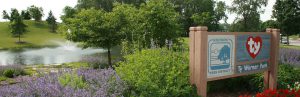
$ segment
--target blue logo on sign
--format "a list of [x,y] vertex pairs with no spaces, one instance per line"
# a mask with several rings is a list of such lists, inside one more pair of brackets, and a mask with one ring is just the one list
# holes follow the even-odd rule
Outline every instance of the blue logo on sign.
[[[230,66],[231,51],[229,50],[231,50],[229,46],[227,45],[231,45],[229,43],[225,43],[225,46],[224,43],[222,43],[223,45],[221,46],[224,46],[219,49],[215,49],[215,53],[214,51],[215,54],[211,54],[211,63],[212,63],[210,67],[212,71],[213,70],[217,70],[229,68]],[[219,43],[218,45],[220,45]]]

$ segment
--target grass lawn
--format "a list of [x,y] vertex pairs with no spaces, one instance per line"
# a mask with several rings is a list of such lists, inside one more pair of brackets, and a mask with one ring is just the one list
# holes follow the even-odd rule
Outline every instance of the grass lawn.
[[290,45],[280,44],[280,48],[287,48],[300,50],[300,46]]
[[0,22],[0,49],[10,49],[15,48],[32,47],[37,47],[50,46],[54,46],[58,44],[54,44],[56,43],[51,41],[63,41],[64,39],[62,35],[54,33],[51,33],[46,22],[42,21],[44,22],[37,23],[34,21],[24,21],[24,22],[27,26],[27,32],[22,36],[21,41],[25,41],[27,43],[23,44],[16,44],[16,41],[18,41],[18,38],[13,38],[8,25],[9,25],[9,22]]
[[299,35],[298,34],[296,35],[292,35],[288,37],[291,38],[293,40],[298,40],[299,39]]

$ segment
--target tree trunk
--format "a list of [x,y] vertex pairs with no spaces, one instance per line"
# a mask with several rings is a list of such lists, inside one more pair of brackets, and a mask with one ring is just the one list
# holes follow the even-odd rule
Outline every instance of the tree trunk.
[[287,33],[287,45],[291,44],[290,43],[289,39],[289,35]]
[[108,63],[110,67],[112,67],[111,56],[111,52],[109,47],[108,50]]
[[18,40],[19,44],[21,41],[20,40],[20,36],[21,36],[19,32],[18,38],[19,36],[19,42]]

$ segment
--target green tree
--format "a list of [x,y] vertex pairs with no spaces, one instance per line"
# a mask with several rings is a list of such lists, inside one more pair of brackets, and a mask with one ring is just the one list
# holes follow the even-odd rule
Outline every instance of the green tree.
[[30,20],[31,19],[31,15],[30,15],[29,11],[25,10],[22,10],[21,14],[24,20]]
[[214,10],[214,16],[213,21],[212,25],[213,23],[213,29],[211,29],[215,31],[222,30],[222,27],[220,27],[219,21],[223,19],[224,19],[225,23],[227,23],[227,20],[228,18],[225,12],[226,12],[227,8],[225,2],[220,1],[216,3],[216,6]]
[[[62,25],[65,29],[61,31],[65,32],[66,34],[66,38],[75,42],[79,42],[83,43],[83,48],[90,47],[99,47],[106,48],[108,52],[108,63],[111,67],[112,66],[111,57],[111,48],[121,43],[121,38],[122,36],[120,32],[118,31],[122,25],[120,25],[119,20],[113,13],[107,13],[104,11],[100,9],[99,10],[93,9],[82,9],[79,13],[75,14],[75,17],[66,19],[68,21],[62,24]],[[66,33],[67,29],[71,33]]]
[[145,41],[143,37],[143,36],[145,32],[145,28],[144,23],[145,23],[142,18],[143,17],[139,9],[138,9],[132,5],[126,4],[116,3],[115,2],[114,7],[111,13],[116,14],[113,16],[116,16],[119,20],[119,24],[122,25],[120,29],[120,31],[122,34],[122,53],[124,54],[128,54],[132,53],[136,50],[139,49],[139,50],[143,48],[143,46],[142,46]]
[[20,15],[17,9],[13,8],[11,9],[11,13],[9,17],[11,18],[9,18],[10,22],[12,22],[18,18],[19,18]]
[[52,13],[51,9],[49,13],[49,14],[46,20],[49,26],[50,26],[51,32],[56,32],[57,26],[57,24],[56,19]]
[[131,4],[137,7],[139,7],[141,4],[146,3],[147,0],[115,0],[118,2],[124,4]]
[[240,24],[242,25],[239,27],[238,28],[240,29],[235,29],[233,30],[242,31],[259,31],[260,15],[258,14],[263,13],[263,9],[262,11],[261,8],[262,6],[266,6],[267,2],[267,0],[233,0],[232,7],[228,8],[230,9],[230,12],[236,13],[238,15],[237,20],[235,23],[235,25]]
[[76,9],[69,6],[67,6],[63,9],[63,13],[65,13],[60,17],[63,22],[66,22],[66,19],[69,18],[74,18],[74,17],[76,13]]
[[208,26],[208,29],[211,30],[212,30],[212,19],[207,19],[212,17],[214,14],[214,1],[212,0],[186,0],[185,2],[184,0],[183,6],[184,6],[182,10],[183,11],[182,18],[183,16],[183,21],[186,32],[188,32],[189,27],[194,26],[202,25],[204,24],[197,24],[201,22],[195,21],[196,16],[208,16],[209,14],[209,17],[197,17],[200,18],[204,18],[210,21],[205,21],[208,22],[204,25],[207,26]]
[[261,24],[261,30],[259,30],[263,32],[267,29],[265,28],[279,28],[279,23],[277,21],[273,20],[268,20],[264,22]]
[[[176,11],[180,14],[179,18],[180,18],[181,25],[182,25],[185,31],[185,32],[189,32],[189,27],[193,26],[197,26],[202,25],[208,26],[209,30],[214,31],[220,30],[219,26],[219,22],[221,19],[225,19],[226,21],[226,15],[225,13],[226,9],[225,2],[220,2],[222,1],[216,2],[213,0],[167,0],[170,2],[174,5]],[[208,19],[206,20],[200,20],[207,22],[205,23],[197,21],[200,19]],[[210,16],[208,17],[202,17],[204,16]]]
[[300,12],[299,5],[300,7],[300,2],[296,0],[276,0],[276,2],[274,6],[273,7],[273,17],[276,18],[279,24],[281,31],[282,32],[287,35],[287,42],[289,45],[289,36],[294,34],[298,34],[300,31]]
[[10,17],[6,11],[4,9],[2,13],[3,15],[2,14],[3,18],[4,19],[10,19]]
[[191,17],[197,26],[203,26],[210,25],[212,20],[213,20],[213,18],[209,12],[205,12],[201,13],[197,13],[192,15],[192,17]]
[[10,26],[11,32],[14,37],[18,37],[19,41],[18,39],[18,43],[21,43],[21,39],[20,39],[22,35],[26,32],[26,27],[27,27],[23,22],[23,18],[18,12],[18,10],[14,9],[12,9],[11,14],[11,19]]
[[144,29],[145,32],[143,33],[145,41],[145,47],[150,47],[151,42],[160,47],[162,47],[166,45],[166,40],[172,41],[175,43],[180,35],[180,31],[181,29],[179,23],[179,18],[178,20],[179,15],[175,10],[172,3],[171,3],[166,0],[153,0],[146,3],[146,4],[141,6],[140,10],[142,15],[142,18],[140,18],[144,21],[145,31]]
[[43,15],[43,11],[42,7],[37,7],[33,5],[29,7],[27,8],[29,9],[27,9],[32,17],[35,21],[41,21],[42,18],[44,14]]
[[90,9],[88,8],[102,9],[109,12],[112,11],[113,7],[113,2],[114,4],[115,0],[78,0],[77,3],[76,8],[79,9]]

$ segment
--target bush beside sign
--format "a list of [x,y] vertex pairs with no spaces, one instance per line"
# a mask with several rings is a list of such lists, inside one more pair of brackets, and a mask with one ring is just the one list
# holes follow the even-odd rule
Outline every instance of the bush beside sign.
[[266,32],[207,32],[207,27],[191,27],[190,30],[190,68],[190,80],[191,84],[196,84],[199,95],[206,97],[207,82],[210,81],[228,78],[246,75],[255,73],[264,72],[264,78],[265,88],[272,89],[276,89],[277,62],[279,43],[279,29],[267,29]]

